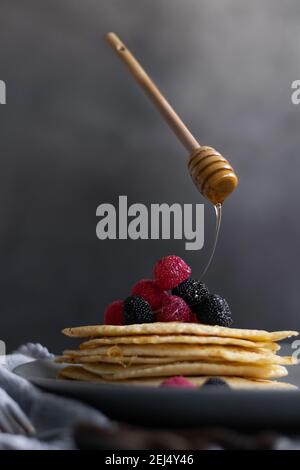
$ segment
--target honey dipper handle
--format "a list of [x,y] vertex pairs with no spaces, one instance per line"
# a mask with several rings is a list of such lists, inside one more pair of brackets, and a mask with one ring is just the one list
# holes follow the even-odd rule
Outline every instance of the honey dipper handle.
[[115,33],[111,32],[106,35],[107,41],[120,58],[126,65],[133,76],[151,100],[170,126],[189,153],[200,147],[200,145],[165,98],[164,97],[145,71],[139,63]]

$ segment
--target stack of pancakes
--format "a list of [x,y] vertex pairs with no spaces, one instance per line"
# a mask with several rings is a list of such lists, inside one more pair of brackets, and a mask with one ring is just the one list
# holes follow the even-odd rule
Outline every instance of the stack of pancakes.
[[194,383],[200,385],[210,377],[216,376],[223,378],[231,387],[278,388],[292,388],[292,385],[274,380],[288,375],[286,366],[297,362],[292,356],[283,356],[276,354],[280,347],[276,342],[299,334],[294,331],[284,331],[270,332],[258,330],[237,329],[191,323],[169,322],[161,323],[150,323],[119,326],[111,325],[87,326],[63,329],[65,336],[83,338],[84,340],[80,345],[79,349],[65,350],[62,356],[55,360],[60,363],[69,364],[61,368],[59,378],[87,381],[99,383],[110,383],[142,385],[160,385],[167,377],[184,376]]

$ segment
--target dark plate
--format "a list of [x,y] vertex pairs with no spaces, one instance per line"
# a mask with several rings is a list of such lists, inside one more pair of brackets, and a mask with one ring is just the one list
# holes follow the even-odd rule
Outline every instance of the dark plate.
[[[56,379],[57,372],[62,366],[49,361],[39,360],[16,367],[15,373],[27,379],[42,389],[58,394],[76,398],[97,408],[111,418],[126,422],[147,425],[165,427],[185,427],[205,425],[214,426],[222,425],[243,428],[270,428],[291,429],[300,426],[300,391],[294,390],[271,390],[267,391],[245,390],[235,390],[224,388],[209,387],[195,390],[183,389],[157,388],[123,385],[106,385]],[[289,382],[300,386],[299,366],[290,367]]]

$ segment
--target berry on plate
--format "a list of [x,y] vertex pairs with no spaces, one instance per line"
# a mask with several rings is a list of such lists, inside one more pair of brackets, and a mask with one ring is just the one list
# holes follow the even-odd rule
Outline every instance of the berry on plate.
[[175,387],[192,388],[196,388],[196,386],[189,380],[182,376],[173,376],[163,381],[160,385],[160,386],[165,387]]
[[151,323],[155,321],[154,315],[152,311],[148,302],[142,298],[138,296],[131,296],[126,298],[124,302],[124,323],[128,325],[129,324],[147,323]]
[[123,302],[119,300],[116,300],[107,306],[104,313],[104,324],[111,325],[124,325],[124,321]]
[[193,315],[189,307],[184,300],[179,297],[175,296],[169,296],[167,300],[163,304],[161,310],[157,312],[157,322],[171,322],[175,321],[186,322],[193,322]]
[[170,255],[164,257],[157,262],[154,267],[154,273],[155,279],[157,283],[161,289],[166,290],[173,289],[185,280],[191,275],[191,268],[179,257],[174,255]]
[[229,386],[227,382],[225,380],[218,377],[212,377],[208,379],[203,383],[202,387],[204,386],[208,386],[225,387],[229,388]]
[[168,296],[168,294],[160,288],[156,282],[150,279],[142,279],[135,284],[132,289],[132,293],[133,295],[141,297],[148,302],[150,306],[153,311],[158,310],[162,306],[163,302]]

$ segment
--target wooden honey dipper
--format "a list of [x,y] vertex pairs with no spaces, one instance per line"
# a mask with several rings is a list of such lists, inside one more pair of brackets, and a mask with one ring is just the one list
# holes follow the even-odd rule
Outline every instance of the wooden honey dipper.
[[238,179],[233,169],[227,160],[218,152],[214,148],[207,146],[201,146],[188,129],[174,110],[139,63],[115,33],[111,32],[106,35],[107,41],[120,58],[126,65],[133,76],[144,91],[157,108],[189,153],[188,168],[193,181],[200,192],[204,196],[215,205],[220,204],[227,198],[236,187],[238,183]]

